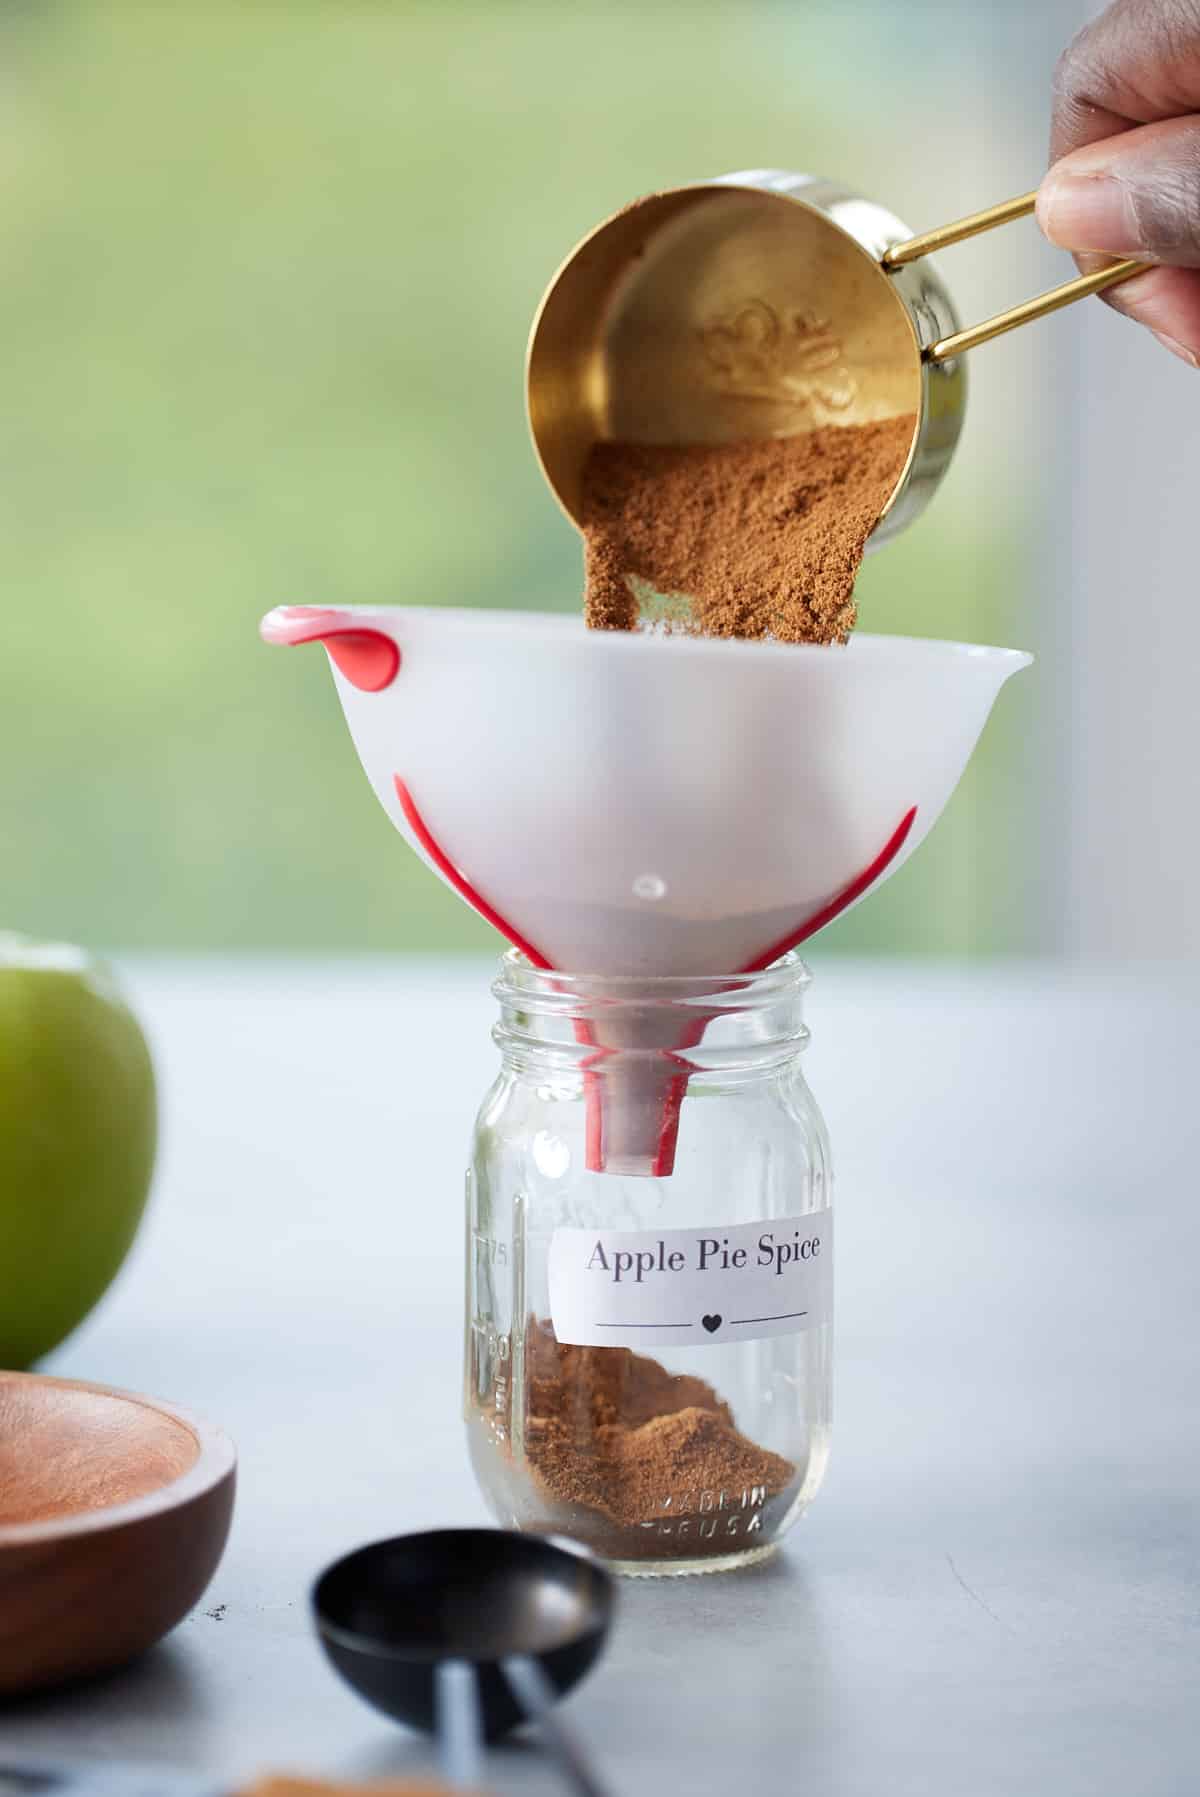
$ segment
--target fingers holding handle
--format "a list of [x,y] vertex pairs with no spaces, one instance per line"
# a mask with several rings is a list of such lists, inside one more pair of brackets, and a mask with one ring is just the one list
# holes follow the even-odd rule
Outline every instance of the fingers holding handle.
[[1160,265],[1106,294],[1107,302],[1149,328],[1166,346],[1194,367],[1200,367],[1200,0],[1117,0],[1066,49],[1056,73],[1050,168],[1040,187],[1036,215],[1048,240],[1075,253],[1079,266],[1087,272],[1103,259],[1132,257]]

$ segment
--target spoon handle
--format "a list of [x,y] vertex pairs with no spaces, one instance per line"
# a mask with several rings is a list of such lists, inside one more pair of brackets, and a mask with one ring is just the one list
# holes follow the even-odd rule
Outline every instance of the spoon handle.
[[436,1667],[435,1694],[436,1729],[441,1773],[451,1788],[467,1790],[478,1789],[482,1783],[482,1726],[475,1670],[468,1662],[448,1659]]
[[510,1655],[502,1661],[502,1670],[510,1687],[529,1719],[537,1722],[549,1747],[580,1797],[609,1797],[590,1765],[579,1738],[555,1710],[558,1694],[537,1661],[526,1655]]

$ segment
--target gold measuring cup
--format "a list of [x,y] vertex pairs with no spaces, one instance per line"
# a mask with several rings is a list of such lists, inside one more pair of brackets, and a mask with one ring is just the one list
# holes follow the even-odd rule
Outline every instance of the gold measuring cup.
[[949,464],[961,427],[965,398],[963,351],[1139,272],[1142,264],[1125,260],[1076,279],[964,330],[928,254],[1032,212],[1033,192],[916,237],[888,210],[821,178],[773,171],[755,171],[649,195],[604,221],[573,250],[550,282],[532,327],[527,360],[527,403],[532,436],[546,479],[572,521],[581,523],[583,468],[597,440],[708,444],[797,434],[825,425],[914,416],[910,454],[871,540],[876,544],[902,529],[924,508]]

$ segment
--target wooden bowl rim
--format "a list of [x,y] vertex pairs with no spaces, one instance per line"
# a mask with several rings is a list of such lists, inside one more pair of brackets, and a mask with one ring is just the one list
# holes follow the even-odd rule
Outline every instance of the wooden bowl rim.
[[0,1525],[0,1554],[7,1548],[24,1547],[59,1539],[119,1529],[179,1507],[208,1493],[235,1473],[237,1455],[232,1439],[221,1429],[173,1403],[101,1383],[0,1369],[0,1383],[18,1383],[80,1392],[133,1404],[158,1413],[184,1428],[198,1444],[198,1455],[193,1465],[165,1485],[126,1502],[37,1522]]

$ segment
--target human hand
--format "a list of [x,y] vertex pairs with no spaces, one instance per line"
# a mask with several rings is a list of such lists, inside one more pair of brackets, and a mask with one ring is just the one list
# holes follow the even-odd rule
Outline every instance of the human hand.
[[1037,219],[1049,241],[1074,252],[1081,268],[1090,269],[1111,257],[1135,257],[1160,265],[1117,286],[1104,296],[1112,306],[1148,327],[1165,347],[1200,369],[1200,0],[1116,0],[1067,47],[1056,69],[1049,169],[1038,190]]

